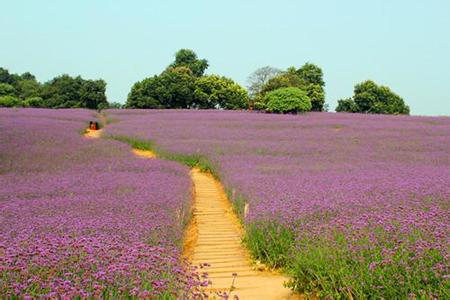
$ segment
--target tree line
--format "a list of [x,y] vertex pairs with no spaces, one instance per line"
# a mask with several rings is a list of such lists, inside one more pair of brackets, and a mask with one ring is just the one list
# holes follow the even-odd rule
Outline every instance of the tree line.
[[[277,113],[294,113],[312,111],[328,111],[328,106],[325,102],[325,85],[322,68],[314,64],[306,63],[299,67],[292,67],[282,70],[268,66],[257,69],[248,78],[248,90],[241,86],[230,78],[216,74],[208,75],[204,73],[210,65],[206,59],[200,59],[194,51],[189,49],[182,49],[176,52],[174,60],[159,74],[146,78],[133,84],[124,105],[108,102],[105,95],[106,83],[103,79],[87,80],[77,76],[62,75],[42,84],[36,80],[35,76],[28,72],[21,75],[10,74],[8,70],[0,68],[0,106],[10,106],[61,108],[77,107],[98,109],[109,108],[121,108],[168,109],[174,108],[187,109],[241,109],[256,110]],[[381,86],[370,80],[355,85],[354,94],[351,98],[338,100],[336,112],[394,114],[409,114],[409,108],[401,97],[385,86]]]
[[88,108],[95,109],[109,106],[105,93],[106,87],[106,83],[103,79],[95,80],[88,80],[84,79],[80,76],[74,77],[64,74],[44,83],[37,81],[35,76],[28,72],[21,74],[12,74],[4,68],[0,68],[0,106],[9,107],[29,107],[52,108]]

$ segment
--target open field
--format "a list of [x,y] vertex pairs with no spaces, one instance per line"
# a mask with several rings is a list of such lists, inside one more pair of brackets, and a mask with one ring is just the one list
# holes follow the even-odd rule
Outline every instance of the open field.
[[[182,257],[183,234],[191,217],[192,184],[187,166],[209,171],[222,182],[245,231],[244,243],[255,260],[282,271],[290,279],[287,286],[307,297],[360,299],[365,298],[449,298],[450,118],[318,113],[299,115],[274,115],[246,112],[167,110],[107,110],[100,116],[88,110],[0,109],[0,294],[8,296],[89,297],[190,298],[201,292],[206,283]],[[96,116],[106,124],[97,139],[82,137],[83,131]],[[126,142],[135,148],[154,151],[147,159],[135,156]],[[203,196],[202,206],[208,207],[207,196]],[[197,256],[194,263],[209,262]]]
[[[108,111],[108,117],[119,121],[108,126],[105,133],[117,136],[132,136],[142,140],[152,141],[156,151],[200,156],[209,163],[222,180],[245,224],[247,231],[246,243],[256,258],[270,265],[283,268],[293,278],[289,285],[301,293],[335,297],[387,297],[448,297],[448,270],[450,175],[450,118],[444,118],[313,113],[297,116],[287,115],[283,116],[241,112],[199,111],[137,111]],[[245,203],[248,208],[248,216],[243,213]]]

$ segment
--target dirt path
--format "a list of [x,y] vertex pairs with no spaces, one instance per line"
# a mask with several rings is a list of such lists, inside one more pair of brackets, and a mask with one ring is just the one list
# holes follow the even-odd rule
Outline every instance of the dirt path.
[[[282,284],[288,279],[280,275],[267,271],[258,271],[253,266],[248,252],[241,243],[243,230],[220,183],[211,175],[194,168],[190,172],[194,187],[194,208],[193,217],[189,226],[185,240],[184,254],[194,265],[209,264],[209,266],[202,268],[207,271],[212,284],[205,290],[211,299],[221,299],[220,294],[226,292],[231,300],[236,296],[240,299],[299,299],[299,297],[292,295],[291,291]],[[137,155],[148,158],[156,157],[153,152],[133,149],[133,152]],[[238,274],[233,277],[233,273]]]
[[84,134],[85,137],[92,138],[98,138],[100,137],[102,133],[102,129],[96,130],[86,129],[86,132]]

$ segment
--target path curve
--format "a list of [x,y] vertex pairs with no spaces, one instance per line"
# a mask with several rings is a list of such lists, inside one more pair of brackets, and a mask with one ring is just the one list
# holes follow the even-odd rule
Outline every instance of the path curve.
[[[301,297],[294,295],[290,289],[284,287],[283,283],[289,279],[277,273],[266,271],[260,271],[253,266],[251,258],[247,250],[242,243],[243,229],[238,219],[234,213],[230,202],[227,197],[221,184],[211,174],[202,172],[195,167],[190,173],[194,186],[194,202],[193,217],[187,231],[185,240],[184,255],[194,266],[209,264],[202,269],[208,272],[211,283],[205,291],[212,299],[219,298],[221,293],[227,293],[230,299],[234,299],[234,295],[243,300],[250,299],[266,300],[279,299],[301,299]],[[156,155],[151,151],[139,150],[134,149],[133,152],[137,155],[148,158],[152,158]],[[238,276],[233,276],[234,272]]]

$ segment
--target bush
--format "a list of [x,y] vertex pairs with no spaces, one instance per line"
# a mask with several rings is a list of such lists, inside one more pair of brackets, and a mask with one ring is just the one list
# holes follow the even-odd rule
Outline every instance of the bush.
[[45,107],[45,105],[44,100],[40,97],[29,97],[23,102],[23,106],[28,107],[35,107],[40,108]]
[[6,95],[8,96],[1,96],[0,99],[0,107],[13,107],[22,106],[22,104],[21,100],[13,96],[12,96]]
[[13,95],[16,93],[15,89],[12,85],[5,83],[0,83],[0,96]]
[[281,88],[268,93],[265,97],[265,101],[267,104],[266,110],[269,112],[282,113],[294,113],[301,112],[310,111],[312,107],[310,99],[305,91],[298,88],[292,87],[286,88]]

